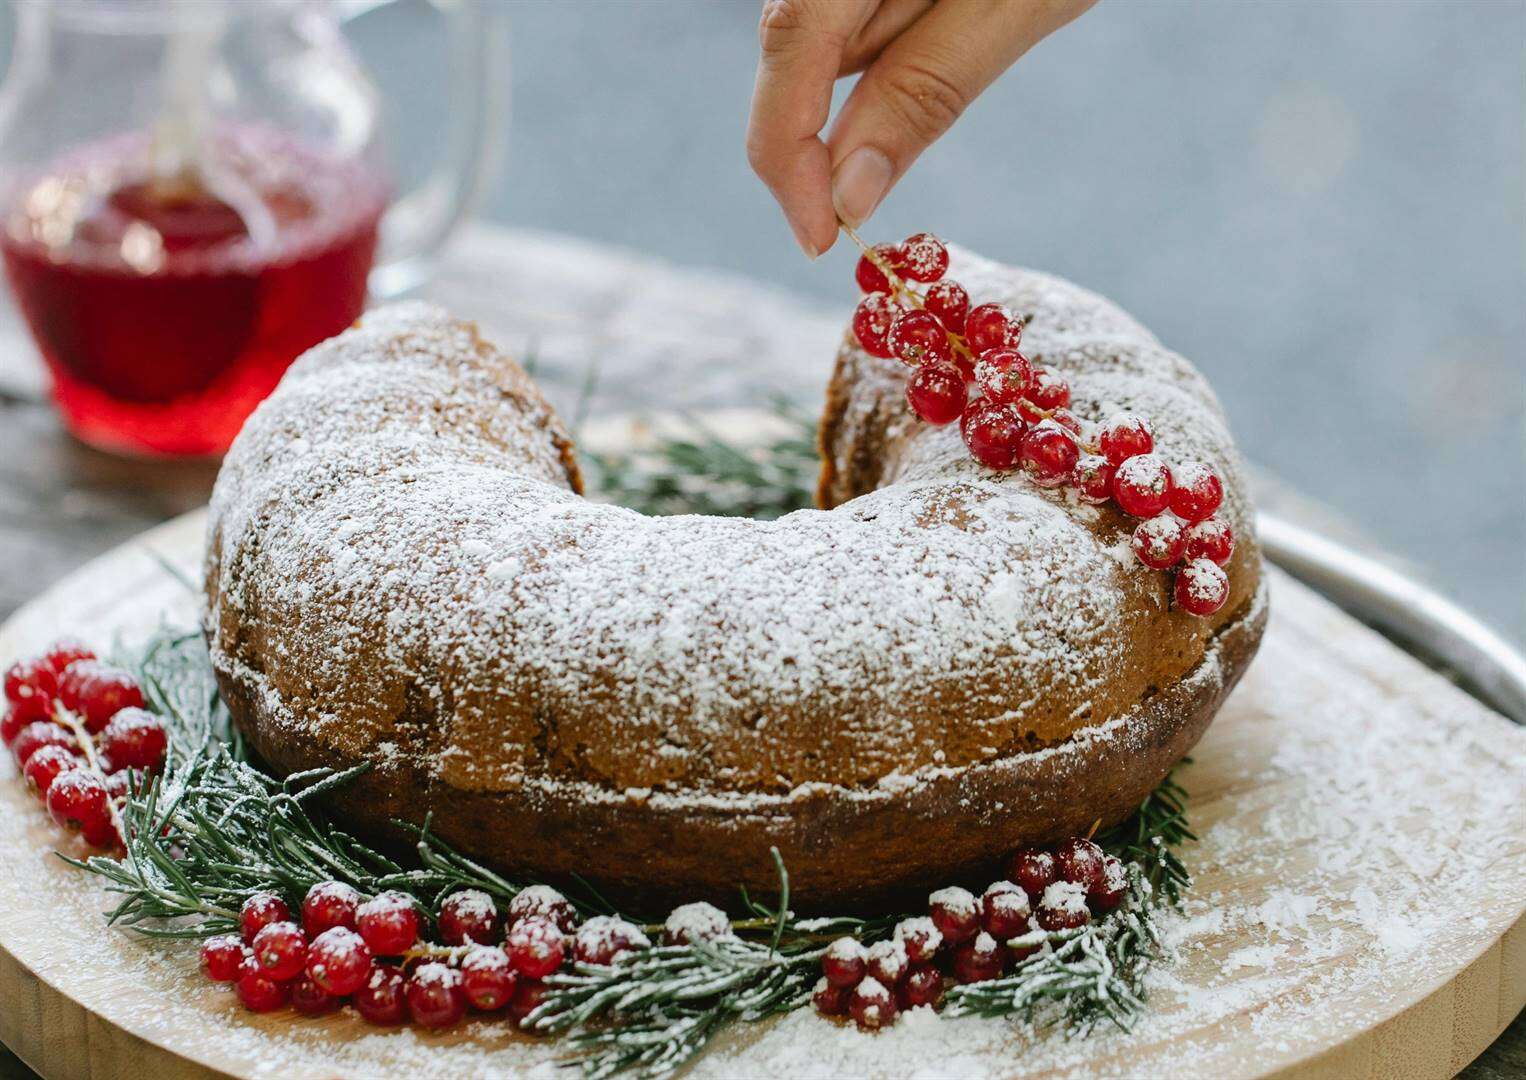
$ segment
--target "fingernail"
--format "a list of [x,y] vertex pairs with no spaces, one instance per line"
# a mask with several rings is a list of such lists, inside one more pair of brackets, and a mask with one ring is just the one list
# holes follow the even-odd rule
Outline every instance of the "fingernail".
[[810,262],[819,258],[820,253],[807,237],[803,231],[795,230],[795,237],[798,244]]
[[838,166],[833,175],[833,202],[837,214],[851,226],[856,227],[864,222],[874,211],[887,192],[893,175],[893,164],[884,153],[872,147],[854,149]]

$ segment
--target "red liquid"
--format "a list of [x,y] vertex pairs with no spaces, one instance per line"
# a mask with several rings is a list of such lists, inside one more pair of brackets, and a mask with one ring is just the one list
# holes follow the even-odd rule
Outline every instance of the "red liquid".
[[253,129],[237,129],[214,138],[208,154],[210,181],[196,176],[169,181],[148,179],[146,139],[133,136],[89,147],[56,164],[44,179],[33,181],[11,205],[0,242],[11,286],[52,375],[56,402],[69,428],[85,442],[119,452],[165,455],[219,455],[299,353],[350,325],[362,310],[387,189],[363,164],[335,162],[305,150],[288,138]]

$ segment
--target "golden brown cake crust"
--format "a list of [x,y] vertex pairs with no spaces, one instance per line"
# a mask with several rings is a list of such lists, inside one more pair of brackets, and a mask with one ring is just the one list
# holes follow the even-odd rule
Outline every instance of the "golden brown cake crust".
[[234,444],[213,498],[207,561],[207,632],[220,684],[252,745],[280,770],[365,763],[373,767],[334,806],[342,818],[365,831],[430,814],[441,837],[511,873],[556,879],[576,872],[627,895],[729,897],[737,884],[768,889],[777,844],[805,905],[827,906],[948,880],[1021,843],[1069,834],[1125,815],[1198,738],[1258,643],[1265,613],[1243,479],[1218,407],[1200,376],[1114,306],[1069,284],[955,253],[955,273],[975,294],[1035,316],[1024,345],[1071,378],[1079,411],[1135,407],[1153,417],[1162,451],[1213,463],[1231,491],[1223,512],[1239,536],[1227,608],[1208,621],[1170,610],[1166,576],[1138,567],[1127,550],[1128,520],[975,466],[952,431],[915,426],[901,404],[902,373],[844,343],[823,418],[823,506],[772,522],[687,517],[653,518],[581,500],[568,436],[524,374],[463,324],[421,304],[385,309],[303,358]]

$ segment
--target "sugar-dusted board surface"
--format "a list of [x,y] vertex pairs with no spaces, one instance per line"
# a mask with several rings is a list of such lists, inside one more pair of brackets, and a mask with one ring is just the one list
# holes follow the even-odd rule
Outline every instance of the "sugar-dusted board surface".
[[[1197,880],[1185,911],[1165,925],[1172,956],[1153,976],[1149,1012],[1132,1033],[1105,1032],[1080,1041],[1026,1034],[1004,1021],[940,1020],[923,1009],[873,1038],[801,1011],[777,1022],[725,1035],[691,1071],[694,1076],[1072,1076],[1089,1075],[1449,1077],[1489,1044],[1526,1002],[1526,732],[1486,709],[1302,587],[1274,572],[1271,622],[1259,657],[1183,773],[1200,842],[1185,853]],[[288,1014],[256,1018],[197,974],[193,947],[150,943],[105,926],[99,914],[110,902],[94,882],[50,854],[63,841],[4,764],[0,779],[0,1037],[44,1076],[431,1076],[552,1074],[558,1047],[517,1037],[500,1020],[480,1020],[444,1035],[370,1028],[348,1011],[316,1022]],[[0,664],[66,631],[100,644],[144,634],[162,619],[189,624],[196,603],[164,563],[194,575],[202,542],[199,513],[169,523],[92,563],[26,608],[0,630]]]

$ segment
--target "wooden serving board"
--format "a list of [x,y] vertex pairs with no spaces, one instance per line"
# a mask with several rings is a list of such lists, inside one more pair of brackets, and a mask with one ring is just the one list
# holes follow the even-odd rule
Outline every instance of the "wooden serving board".
[[[1526,734],[1288,578],[1272,573],[1272,616],[1260,656],[1183,772],[1200,841],[1184,854],[1197,879],[1184,913],[1166,920],[1172,955],[1153,975],[1149,1011],[1132,1033],[1104,1032],[1076,1041],[1024,1032],[1008,1022],[942,1019],[919,1009],[886,1033],[870,1037],[802,1012],[724,1036],[692,1070],[692,1075],[1019,1076],[1107,1075],[1449,1077],[1487,1046],[1526,1003]],[[100,914],[110,902],[94,880],[54,858],[54,847],[77,853],[15,779],[7,760],[0,768],[0,1039],[47,1077],[376,1076],[550,1075],[559,1047],[516,1035],[499,1019],[476,1020],[446,1035],[370,1028],[348,1010],[315,1022],[290,1013],[258,1018],[197,974],[194,947],[148,942],[105,926]],[[0,666],[66,632],[101,645],[145,634],[162,620],[192,624],[196,600],[165,566],[196,576],[203,518],[195,512],[159,528],[90,564],[20,612],[0,630]]]

